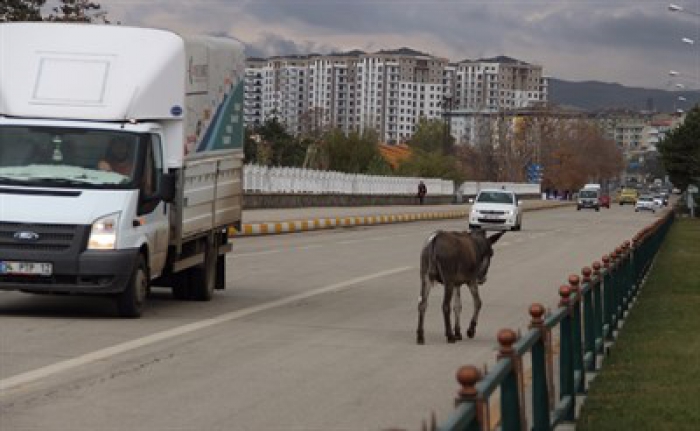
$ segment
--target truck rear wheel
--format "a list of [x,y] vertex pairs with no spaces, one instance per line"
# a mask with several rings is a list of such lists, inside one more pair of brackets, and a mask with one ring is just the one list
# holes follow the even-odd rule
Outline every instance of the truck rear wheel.
[[141,317],[148,292],[148,273],[146,263],[143,255],[140,255],[129,282],[125,290],[116,296],[116,302],[119,316],[127,318],[136,318]]
[[216,287],[217,272],[218,248],[215,240],[207,243],[204,262],[201,266],[197,266],[190,269],[190,287],[192,295],[192,299],[200,301],[208,301],[212,299],[214,291]]

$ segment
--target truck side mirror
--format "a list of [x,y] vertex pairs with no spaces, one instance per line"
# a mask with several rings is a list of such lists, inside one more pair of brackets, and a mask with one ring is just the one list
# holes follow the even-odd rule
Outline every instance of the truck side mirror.
[[468,201],[471,205],[472,204],[474,203],[474,198],[469,198]]
[[160,182],[160,188],[159,193],[160,197],[163,201],[167,203],[171,203],[175,200],[176,192],[176,175],[169,173],[165,173],[161,175]]

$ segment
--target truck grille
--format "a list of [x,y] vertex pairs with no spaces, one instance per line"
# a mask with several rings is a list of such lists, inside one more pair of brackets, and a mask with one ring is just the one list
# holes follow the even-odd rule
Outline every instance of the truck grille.
[[78,225],[48,224],[31,224],[4,222],[0,222],[0,249],[4,250],[23,251],[37,251],[56,252],[65,251],[71,248],[78,232]]

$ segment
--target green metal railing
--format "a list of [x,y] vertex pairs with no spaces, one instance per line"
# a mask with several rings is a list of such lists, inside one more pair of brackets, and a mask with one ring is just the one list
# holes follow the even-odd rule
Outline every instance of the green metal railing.
[[[502,329],[497,336],[499,347],[495,366],[485,376],[477,367],[469,365],[460,368],[457,373],[457,379],[461,387],[456,400],[456,410],[439,426],[433,419],[430,429],[444,431],[480,431],[491,430],[497,422],[503,431],[519,430],[549,431],[562,422],[574,422],[576,418],[576,396],[585,394],[588,383],[600,368],[608,348],[614,341],[627,312],[638,294],[652,262],[674,218],[674,212],[669,212],[666,216],[642,230],[631,241],[626,241],[609,254],[581,271],[581,275],[569,275],[568,284],[559,287],[560,302],[557,309],[548,314],[542,304],[531,304],[529,311],[531,320],[528,332],[519,337],[512,329]],[[529,352],[532,372],[532,384],[524,385],[523,360]],[[500,396],[500,419],[491,417],[490,398],[498,392]],[[553,336],[558,328],[559,338],[558,367],[555,367],[555,349]],[[533,423],[528,428],[528,419]]]

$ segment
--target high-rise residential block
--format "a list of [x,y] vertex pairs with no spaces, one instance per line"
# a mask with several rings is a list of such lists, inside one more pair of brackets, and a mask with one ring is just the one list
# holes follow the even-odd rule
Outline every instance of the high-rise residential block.
[[249,59],[246,75],[246,124],[253,127],[272,117],[278,118],[290,133],[299,134],[336,127],[347,133],[353,131],[376,130],[384,142],[395,143],[407,141],[413,135],[420,118],[454,120],[455,113],[463,112],[495,112],[533,106],[547,100],[546,81],[542,76],[542,67],[503,57],[450,64],[448,60],[409,49],[403,49],[370,53],[358,51],[337,54]]

